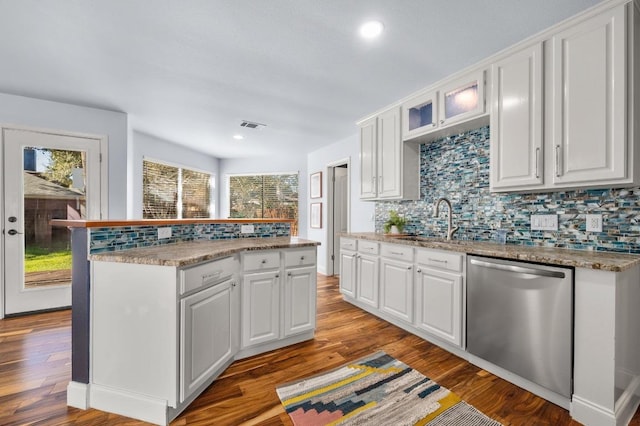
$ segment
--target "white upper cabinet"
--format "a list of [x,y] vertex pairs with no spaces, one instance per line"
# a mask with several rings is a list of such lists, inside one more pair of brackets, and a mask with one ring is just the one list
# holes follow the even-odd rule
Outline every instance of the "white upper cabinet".
[[401,116],[399,107],[394,107],[360,123],[360,193],[362,199],[417,199],[419,195],[419,164],[418,145],[404,145],[401,136]]
[[597,183],[623,181],[629,177],[626,160],[627,138],[626,120],[627,114],[627,10],[625,6],[621,6],[571,27],[555,35],[552,40],[553,50],[553,146],[554,164],[553,183],[561,185],[579,183]]
[[375,199],[377,195],[377,116],[360,123],[360,193],[362,199]]
[[434,130],[438,124],[438,92],[431,92],[419,95],[402,104],[403,118],[403,130],[402,135],[404,140],[413,138]]
[[524,49],[493,64],[491,74],[492,78],[491,111],[490,184],[493,191],[538,186],[543,183],[543,46],[541,42],[529,48]]
[[482,70],[470,74],[444,86],[438,91],[440,104],[439,113],[439,126],[447,126],[454,123],[472,118],[485,112],[485,92],[484,71]]
[[[453,125],[475,118],[485,113],[485,74],[484,70],[472,72],[462,77],[438,87],[437,90],[421,93],[402,103],[403,119],[402,139],[406,141],[431,133],[435,137],[448,134],[441,132]],[[451,127],[451,133],[458,133],[469,128]]]
[[637,165],[638,149],[635,143],[640,122],[633,111],[638,109],[640,97],[636,94],[640,75],[638,71],[638,12],[632,3],[625,3],[608,9],[575,22],[569,21],[544,39],[493,63],[492,75],[490,178],[492,191],[551,191],[576,188],[633,186],[640,183],[640,169]]

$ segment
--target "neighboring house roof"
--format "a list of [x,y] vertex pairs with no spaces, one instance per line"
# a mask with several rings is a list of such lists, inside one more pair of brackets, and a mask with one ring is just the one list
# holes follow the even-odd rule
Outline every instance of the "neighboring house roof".
[[85,197],[84,193],[74,188],[67,188],[40,177],[36,173],[24,171],[24,198],[53,199],[84,199]]

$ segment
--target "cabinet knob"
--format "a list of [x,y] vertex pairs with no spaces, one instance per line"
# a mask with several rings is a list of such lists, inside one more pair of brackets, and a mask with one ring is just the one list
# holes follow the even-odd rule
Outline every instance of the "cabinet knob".
[[422,272],[420,268],[419,267],[416,271],[417,273],[421,273]]
[[293,274],[290,272],[288,272],[287,275],[290,276]]
[[279,278],[279,276],[281,275],[277,274],[276,273],[275,278]]
[[304,260],[305,258],[305,256],[301,256],[301,258],[299,259]]
[[238,286],[237,285],[237,284],[234,280],[232,283],[231,281],[231,286],[234,287]]
[[266,259],[264,259],[260,262],[263,264],[266,264]]
[[411,270],[412,268],[413,267],[409,266],[408,265],[407,270]]
[[445,122],[445,120],[440,120],[440,124],[444,124]]

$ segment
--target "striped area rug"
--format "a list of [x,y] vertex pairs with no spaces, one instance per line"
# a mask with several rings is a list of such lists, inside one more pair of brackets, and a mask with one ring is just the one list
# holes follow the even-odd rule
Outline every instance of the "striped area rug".
[[408,366],[383,352],[379,352],[327,373],[277,387],[277,392],[282,403],[293,422],[297,426],[354,425],[444,425],[467,426],[499,426],[499,423],[491,419],[463,401],[456,395]]

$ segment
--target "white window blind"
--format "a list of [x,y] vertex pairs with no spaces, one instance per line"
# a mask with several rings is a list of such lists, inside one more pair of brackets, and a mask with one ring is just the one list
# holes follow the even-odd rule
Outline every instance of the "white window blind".
[[149,161],[144,159],[143,164],[143,218],[158,219],[197,218],[210,218],[209,208],[210,204],[210,183],[211,175],[205,173]]
[[235,175],[229,177],[230,209],[230,218],[275,218],[294,219],[291,229],[291,235],[298,235],[298,174],[275,174],[273,175]]

